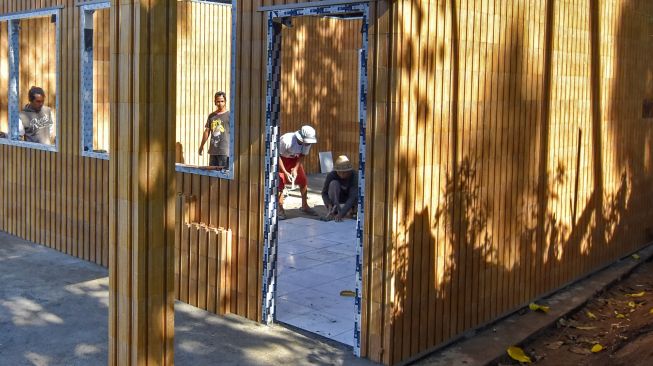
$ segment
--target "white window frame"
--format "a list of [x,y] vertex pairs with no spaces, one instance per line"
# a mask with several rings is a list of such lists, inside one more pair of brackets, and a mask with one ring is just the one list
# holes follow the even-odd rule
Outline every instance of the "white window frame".
[[109,152],[105,153],[97,152],[93,151],[94,125],[95,123],[93,109],[93,94],[95,87],[93,76],[94,70],[94,61],[93,54],[94,44],[90,51],[86,49],[86,29],[94,30],[93,15],[97,10],[109,9],[111,5],[110,1],[95,2],[79,4],[80,34],[80,40],[79,44],[80,48],[80,82],[79,86],[80,100],[80,147],[82,156],[105,160],[109,160]]
[[[178,172],[213,177],[230,180],[234,180],[235,152],[234,136],[236,132],[235,113],[236,80],[237,46],[236,44],[237,40],[237,0],[231,0],[231,14],[232,18],[231,27],[231,40],[230,91],[227,97],[229,100],[230,124],[230,134],[229,169],[220,171],[200,169],[183,164],[176,163],[176,171]],[[194,2],[217,4],[221,4],[225,6],[230,5],[222,0],[188,0]]]
[[[26,11],[0,15],[0,21],[6,21],[8,28],[8,63],[9,67],[8,100],[8,138],[0,139],[0,144],[15,146],[51,152],[58,152],[61,141],[61,109],[60,111],[61,59],[61,12],[62,6],[30,11]],[[55,102],[56,114],[56,133],[54,145],[49,145],[19,140],[19,121],[20,103],[21,97],[18,93],[19,89],[20,67],[19,40],[19,21],[25,19],[31,19],[55,16],[56,40],[56,76],[55,80],[56,90],[56,98]]]

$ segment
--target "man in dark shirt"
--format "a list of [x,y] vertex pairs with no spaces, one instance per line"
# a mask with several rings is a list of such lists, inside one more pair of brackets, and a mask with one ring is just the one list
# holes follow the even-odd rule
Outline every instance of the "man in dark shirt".
[[353,217],[357,209],[356,205],[358,196],[358,182],[357,175],[354,171],[351,163],[346,155],[341,155],[336,160],[334,166],[334,170],[327,175],[322,191],[322,197],[328,211],[326,218],[328,220],[333,219],[337,222],[341,222],[348,213]]
[[45,97],[45,92],[41,87],[32,86],[28,93],[29,104],[25,105],[23,109],[19,114],[19,134],[25,141],[49,145],[53,143],[55,139],[51,109],[44,105]]
[[211,138],[208,151],[210,157],[209,162],[210,168],[220,170],[229,168],[229,140],[230,114],[226,107],[226,94],[223,92],[217,92],[214,97],[214,102],[216,106],[216,110],[209,115],[206,122],[202,139],[198,152],[200,156],[203,154],[204,146],[209,137]]

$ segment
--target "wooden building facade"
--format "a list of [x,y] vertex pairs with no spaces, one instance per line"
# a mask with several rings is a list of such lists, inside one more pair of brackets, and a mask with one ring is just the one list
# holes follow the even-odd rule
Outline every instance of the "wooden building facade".
[[[653,211],[648,203],[653,197],[653,56],[653,3],[646,0],[428,0],[369,0],[369,41],[365,184],[360,355],[389,365],[403,362],[459,337],[643,247],[653,239]],[[155,127],[179,125],[181,58],[176,51],[193,22],[179,29],[182,13],[174,0],[112,0],[109,22],[110,145],[110,160],[84,157],[80,148],[80,2],[73,0],[11,0],[0,3],[0,52],[6,52],[6,23],[1,16],[43,9],[56,9],[58,17],[23,25],[20,70],[35,70],[20,77],[20,85],[46,83],[34,78],[51,74],[52,61],[41,62],[51,52],[47,28],[53,20],[59,23],[59,79],[48,98],[57,98],[58,152],[0,143],[0,230],[111,268],[111,363],[133,364],[142,357],[171,362],[170,293],[174,281],[180,291],[182,280],[160,280],[174,275],[169,259],[176,248],[169,243],[181,240],[174,228],[187,224],[201,235],[214,235],[216,267],[224,286],[210,308],[262,322],[262,294],[265,232],[266,106],[268,12],[258,10],[265,6],[291,6],[300,1],[264,0],[237,1],[234,109],[234,171],[232,180],[174,172],[176,130]],[[297,28],[328,28],[332,19],[297,19]],[[8,95],[0,88],[0,133],[7,125]],[[141,286],[139,265],[165,264]],[[144,298],[161,305],[162,317],[139,307]],[[6,64],[0,57],[0,83],[6,83]],[[329,37],[345,37],[352,29],[334,31]],[[156,69],[160,73],[145,79],[141,71]],[[286,71],[288,91],[292,90],[291,70]],[[201,114],[212,105],[202,97]],[[356,154],[336,145],[324,148]],[[353,62],[342,51],[340,63]],[[155,328],[148,338],[138,331]],[[317,64],[304,56],[305,68]],[[137,314],[118,321],[116,314]],[[133,58],[137,51],[152,58]],[[289,119],[282,129],[296,128]],[[187,198],[196,204],[177,206]],[[134,138],[148,130],[148,138]]]

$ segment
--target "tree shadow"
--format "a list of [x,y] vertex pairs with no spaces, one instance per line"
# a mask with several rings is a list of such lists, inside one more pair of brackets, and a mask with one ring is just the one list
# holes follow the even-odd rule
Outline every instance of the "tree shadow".
[[3,364],[101,364],[107,362],[107,294],[109,290],[106,269],[42,246],[0,233],[0,263],[0,278],[5,285],[0,290],[0,342],[3,346],[0,354]]
[[[395,186],[397,228],[394,245],[391,349],[390,362],[399,362],[463,335],[467,331],[493,321],[609,263],[646,243],[644,229],[650,226],[651,216],[646,197],[651,197],[652,136],[650,129],[641,123],[642,133],[631,125],[645,122],[632,114],[642,110],[632,99],[632,88],[648,96],[653,93],[653,74],[648,61],[636,56],[642,51],[626,40],[632,34],[640,34],[640,45],[645,43],[644,14],[653,14],[651,5],[628,3],[619,15],[616,70],[612,94],[621,95],[623,99],[606,98],[601,60],[606,58],[605,43],[599,41],[602,30],[608,29],[605,9],[593,2],[584,8],[592,23],[576,26],[587,27],[587,41],[566,44],[563,50],[560,41],[569,35],[559,26],[560,15],[571,11],[570,4],[554,1],[542,2],[543,22],[516,21],[531,4],[527,1],[515,2],[512,15],[487,44],[500,44],[499,50],[469,41],[479,19],[459,12],[458,1],[452,0],[435,7],[411,0],[410,5],[398,10],[399,26],[412,27],[396,34],[429,34],[425,20],[439,15],[446,43],[425,45],[421,37],[399,37],[396,52],[402,95],[425,109],[414,112],[400,104],[393,110],[400,124],[395,135],[397,177],[402,181]],[[435,78],[444,85],[434,94],[412,78],[411,69],[432,76],[432,69],[443,71]],[[432,121],[442,126],[431,129],[421,125],[420,119],[435,113],[442,113]],[[438,170],[432,179],[423,168],[431,159]],[[573,128],[561,128],[559,123],[569,118]],[[414,148],[415,137],[426,145],[426,149]],[[581,68],[577,66],[582,53],[588,62]],[[608,164],[613,154],[617,164]],[[634,17],[639,23],[626,25]]]
[[[613,200],[607,199],[608,217],[615,218],[615,214],[609,212],[616,209],[622,212],[619,216],[620,225],[616,228],[609,228],[612,244],[623,243],[632,251],[641,243],[650,239],[645,232],[653,230],[653,212],[649,207],[650,198],[653,194],[653,129],[650,121],[642,117],[642,100],[653,98],[653,65],[648,57],[640,56],[653,53],[653,44],[650,37],[653,32],[653,24],[650,19],[653,15],[653,5],[649,2],[625,2],[615,9],[619,17],[611,49],[607,48],[603,51],[614,53],[614,59],[610,70],[613,78],[604,78],[603,99],[607,100],[603,122],[605,126],[605,149],[611,152],[606,159],[612,173],[606,177],[608,187],[613,187]],[[615,251],[617,245],[611,245]]]

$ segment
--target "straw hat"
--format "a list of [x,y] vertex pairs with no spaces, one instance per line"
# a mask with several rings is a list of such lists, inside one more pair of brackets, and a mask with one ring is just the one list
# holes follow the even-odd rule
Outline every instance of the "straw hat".
[[334,171],[339,172],[353,171],[353,169],[352,165],[350,161],[347,157],[346,155],[340,155],[336,160],[334,164]]

